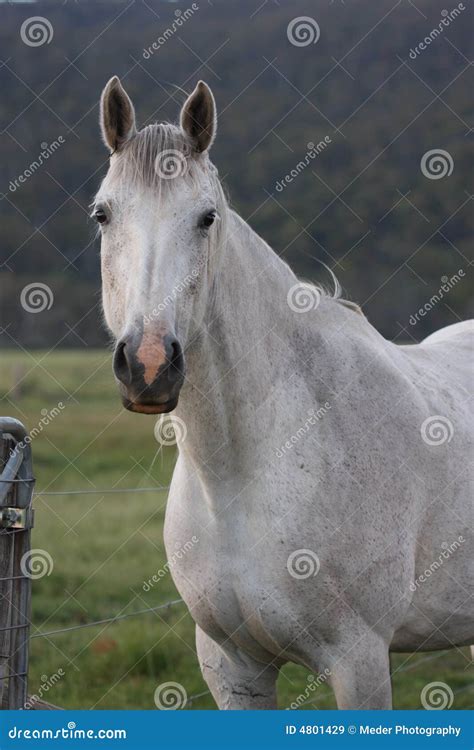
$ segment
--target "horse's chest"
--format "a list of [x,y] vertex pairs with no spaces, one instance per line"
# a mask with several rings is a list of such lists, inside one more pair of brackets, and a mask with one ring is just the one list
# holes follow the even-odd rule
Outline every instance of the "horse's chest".
[[[192,536],[197,542],[186,554],[174,556],[168,552],[168,558],[170,562],[170,569],[177,587],[188,606],[194,619],[207,631],[212,622],[225,630],[229,627],[237,628],[237,608],[233,583],[237,562],[229,549],[225,550],[225,543],[210,532],[195,528]],[[181,540],[170,545],[175,548],[184,546]],[[168,533],[167,549],[170,546]]]
[[270,611],[276,605],[271,600],[268,593],[259,588],[250,577],[245,578],[243,572],[225,565],[211,566],[208,561],[204,574],[195,576],[190,587],[187,578],[182,577],[182,571],[177,571],[176,578],[177,586],[186,602],[194,620],[204,631],[218,642],[229,640],[256,658],[266,660],[269,654],[278,654],[281,650],[281,633],[276,621],[272,622]]
[[[186,603],[195,622],[216,641],[230,639],[237,645],[254,654],[257,659],[279,651],[279,634],[271,632],[269,610],[276,608],[270,597],[275,585],[263,585],[257,572],[262,566],[261,552],[250,550],[250,541],[246,548],[241,547],[241,537],[238,529],[230,530],[219,525],[204,527],[188,516],[185,522],[167,519],[166,530],[166,543],[171,572],[176,585]],[[173,555],[172,550],[183,548],[188,538],[197,540],[185,554]],[[264,564],[267,571],[271,567]]]

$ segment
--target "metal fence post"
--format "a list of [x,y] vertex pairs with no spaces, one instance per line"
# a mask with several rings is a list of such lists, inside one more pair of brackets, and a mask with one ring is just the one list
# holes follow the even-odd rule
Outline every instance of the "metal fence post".
[[30,540],[33,517],[31,505],[34,480],[32,472],[32,462],[30,440],[25,428],[18,420],[0,417],[0,506],[0,709],[23,709],[27,699],[28,650],[30,619],[31,583],[26,564],[22,563],[30,549]]

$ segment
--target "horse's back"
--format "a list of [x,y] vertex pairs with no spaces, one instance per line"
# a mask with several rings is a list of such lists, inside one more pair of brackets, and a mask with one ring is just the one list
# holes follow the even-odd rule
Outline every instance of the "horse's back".
[[460,345],[464,344],[472,346],[474,333],[474,319],[456,323],[438,330],[427,337],[421,342],[422,346],[449,342]]
[[474,319],[457,323],[438,330],[424,339],[419,344],[402,346],[406,356],[406,361],[414,368],[415,380],[422,392],[427,385],[430,393],[435,393],[439,389],[439,394],[450,392],[454,395],[458,391],[461,399],[465,403],[465,396],[472,392],[473,380],[472,376],[474,360]]

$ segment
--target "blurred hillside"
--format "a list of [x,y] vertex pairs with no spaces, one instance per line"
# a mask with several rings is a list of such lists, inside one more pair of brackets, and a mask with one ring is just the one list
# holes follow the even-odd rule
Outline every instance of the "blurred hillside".
[[[191,90],[200,77],[212,86],[220,110],[218,138],[212,153],[235,207],[300,274],[310,279],[329,280],[320,260],[335,270],[347,296],[361,303],[370,320],[388,337],[417,340],[439,327],[473,314],[469,297],[472,219],[472,66],[472,2],[465,0],[462,11],[452,21],[444,12],[456,7],[437,0],[322,1],[300,0],[200,0],[191,14],[192,3],[124,2],[104,2],[1,4],[0,138],[0,325],[2,346],[43,347],[97,345],[106,341],[100,310],[99,248],[88,207],[108,164],[98,131],[98,101],[103,85],[113,73],[120,75],[133,99],[140,123],[176,118],[184,96],[169,83]],[[317,22],[321,35],[315,44],[290,43],[287,31],[291,20],[304,15]],[[45,284],[53,292],[48,309],[36,314],[23,309],[22,290],[30,284]],[[50,24],[50,38],[45,44],[24,43],[24,22],[32,16],[43,16]],[[425,152],[442,149],[448,174],[436,180],[420,166]],[[328,144],[291,182],[284,180],[306,156],[309,145],[326,139]],[[46,149],[49,157],[28,177],[28,168]],[[448,21],[421,51],[418,46],[443,20]],[[461,269],[464,273],[440,295],[440,286]],[[413,324],[409,319],[428,302],[430,309]]]

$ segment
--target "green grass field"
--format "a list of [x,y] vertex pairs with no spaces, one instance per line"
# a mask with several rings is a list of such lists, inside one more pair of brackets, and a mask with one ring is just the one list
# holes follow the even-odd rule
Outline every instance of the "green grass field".
[[[1,414],[21,419],[30,431],[61,401],[65,406],[32,442],[36,479],[36,520],[32,547],[46,550],[55,562],[51,574],[33,582],[32,635],[150,608],[179,597],[168,573],[146,594],[142,584],[160,570],[166,562],[162,536],[167,491],[104,493],[100,490],[159,487],[169,483],[175,456],[172,448],[160,449],[153,435],[154,418],[130,414],[121,408],[111,372],[111,354],[105,351],[61,351],[49,353],[1,352],[0,378]],[[30,658],[30,693],[36,693],[44,680],[60,670],[65,674],[42,698],[63,707],[85,709],[153,709],[156,686],[168,681],[182,683],[189,697],[207,692],[195,655],[193,623],[183,603],[167,609],[108,624],[31,640]],[[453,709],[467,708],[472,702],[472,670],[469,666],[467,648],[438,654],[396,655],[392,660],[395,708],[421,708],[420,692],[428,682],[443,680],[454,691]],[[288,664],[279,676],[279,707],[287,707],[301,695],[307,696],[309,707],[321,709],[336,708],[332,692],[326,684],[311,690],[307,670]],[[192,709],[216,708],[212,698],[207,693],[187,704]],[[86,490],[88,494],[50,495],[68,490]]]

